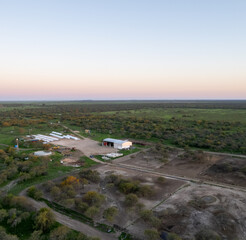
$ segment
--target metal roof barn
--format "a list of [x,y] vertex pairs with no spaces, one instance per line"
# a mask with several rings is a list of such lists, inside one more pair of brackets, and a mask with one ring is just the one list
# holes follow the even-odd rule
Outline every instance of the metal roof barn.
[[131,142],[127,140],[121,140],[109,138],[105,138],[107,139],[104,139],[102,144],[103,146],[112,147],[118,149],[128,149],[132,146],[132,142]]

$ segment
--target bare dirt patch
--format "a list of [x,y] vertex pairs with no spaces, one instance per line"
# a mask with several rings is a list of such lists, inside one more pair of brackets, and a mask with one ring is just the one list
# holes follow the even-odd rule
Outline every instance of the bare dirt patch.
[[246,187],[246,160],[245,158],[225,157],[221,157],[219,158],[221,159],[211,166],[203,173],[202,178],[208,180],[212,180],[225,183],[228,184],[237,185],[241,186]]
[[[148,198],[140,198],[139,201],[144,205],[146,209],[151,209],[157,205],[162,201],[167,198],[180,187],[185,183],[181,181],[167,179],[162,183],[158,183],[158,179],[155,175],[142,173],[134,170],[124,169],[113,166],[105,165],[100,166],[96,169],[103,178],[111,174],[121,175],[125,178],[140,182],[142,184],[151,186],[155,193],[152,197]],[[133,222],[138,216],[135,212],[130,209],[127,209],[124,204],[125,196],[124,194],[120,193],[117,189],[113,188],[109,189],[102,185],[102,193],[107,195],[107,198],[112,200],[111,204],[116,205],[119,210],[119,214],[114,223],[115,224],[123,228],[124,228]]]
[[[246,193],[232,190],[226,190],[222,188],[216,187],[193,184],[183,188],[174,194],[166,201],[154,209],[155,216],[156,216],[162,221],[159,230],[161,232],[173,232],[179,235],[184,239],[194,239],[195,234],[204,229],[213,231],[213,232],[218,234],[225,240],[229,240],[233,239],[244,240],[246,239],[246,227],[245,223],[246,219]],[[140,239],[144,239],[143,230],[150,227],[140,219],[133,225],[129,226],[128,230]],[[212,201],[204,201],[204,197],[206,199]]]
[[193,178],[197,177],[208,168],[215,163],[222,157],[218,156],[214,156],[205,154],[206,161],[201,162],[197,162],[190,159],[186,159],[182,158],[183,151],[178,150],[174,149],[168,152],[168,156],[166,160],[167,161],[163,161],[162,155],[151,148],[146,151],[143,151],[133,156],[127,156],[118,159],[113,162],[120,162],[126,164],[145,168],[154,170],[158,172],[174,175],[189,177]]
[[57,141],[53,142],[53,144],[58,145],[59,145],[71,148],[75,148],[81,151],[84,155],[88,156],[93,155],[100,155],[115,152],[118,150],[113,148],[101,146],[99,142],[92,140],[88,138],[84,138],[83,140],[72,140],[64,139]]
[[173,175],[186,176],[184,177],[199,178],[202,172],[203,172],[213,164],[217,162],[220,158],[221,157],[217,156],[206,155],[206,160],[203,162],[196,162],[188,159],[184,159],[180,156],[177,156],[172,159],[166,164],[161,167],[158,171],[159,172],[165,173]]

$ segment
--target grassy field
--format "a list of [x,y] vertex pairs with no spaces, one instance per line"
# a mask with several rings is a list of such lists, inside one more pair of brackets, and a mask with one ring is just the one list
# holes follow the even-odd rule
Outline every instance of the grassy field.
[[17,137],[21,137],[30,134],[48,134],[53,131],[63,132],[61,131],[65,130],[61,127],[59,126],[54,127],[53,125],[47,124],[39,124],[35,126],[18,127],[14,126],[8,127],[0,127],[0,144],[4,144],[14,146],[14,141],[16,138]]
[[136,110],[122,111],[118,111],[104,112],[103,114],[111,115],[116,114],[119,116],[135,116],[143,118],[159,118],[163,119],[168,120],[174,117],[178,119],[183,118],[187,120],[196,120],[217,121],[240,122],[246,124],[246,109],[204,109],[182,108],[169,108],[165,109],[161,108],[157,109],[144,109]]

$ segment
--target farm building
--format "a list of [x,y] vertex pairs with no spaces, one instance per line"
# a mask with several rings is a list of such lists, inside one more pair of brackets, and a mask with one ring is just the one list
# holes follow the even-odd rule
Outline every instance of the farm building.
[[126,149],[131,147],[132,146],[132,142],[131,142],[127,140],[119,140],[110,138],[106,138],[105,140],[104,138],[102,145],[105,146],[112,147],[118,149]]

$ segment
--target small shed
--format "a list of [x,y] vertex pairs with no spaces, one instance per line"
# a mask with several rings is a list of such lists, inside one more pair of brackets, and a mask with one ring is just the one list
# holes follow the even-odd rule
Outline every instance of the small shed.
[[103,140],[102,144],[103,146],[112,147],[118,149],[128,149],[132,146],[132,142],[131,142],[127,140],[119,140],[117,139],[107,138]]

